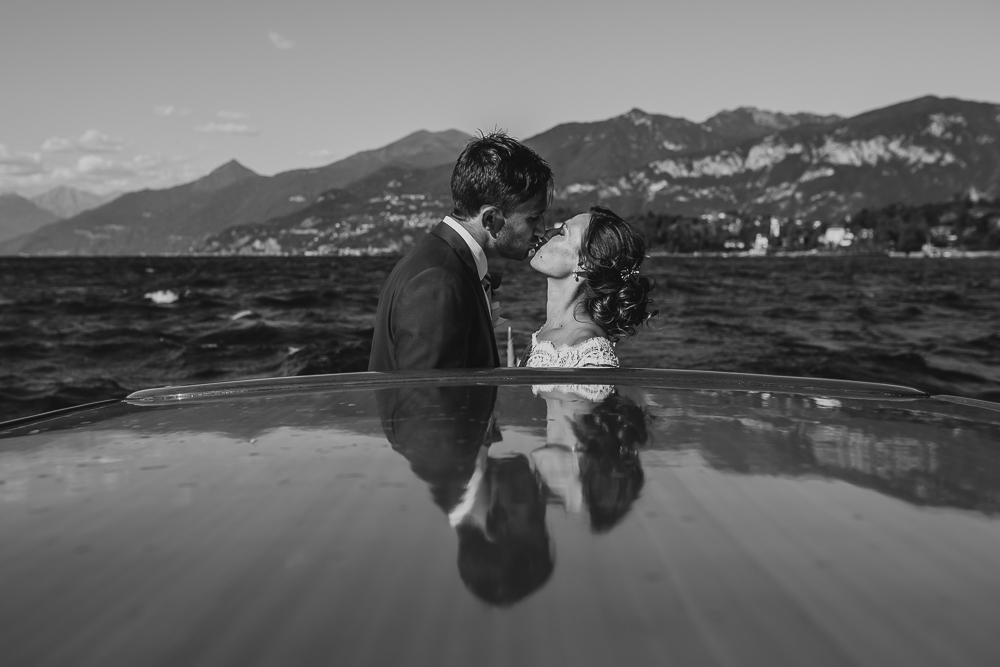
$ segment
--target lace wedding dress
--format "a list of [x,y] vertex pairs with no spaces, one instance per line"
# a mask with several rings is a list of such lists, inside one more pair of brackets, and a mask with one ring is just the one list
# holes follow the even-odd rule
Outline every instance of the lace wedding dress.
[[608,339],[601,337],[593,337],[572,346],[563,344],[558,347],[546,340],[538,340],[537,332],[532,334],[531,345],[524,365],[528,367],[555,367],[568,368],[591,367],[619,367],[619,362],[614,350],[614,346]]
[[[573,346],[565,345],[556,346],[548,340],[539,340],[536,333],[532,334],[531,347],[528,351],[524,366],[537,368],[544,367],[552,368],[619,367],[619,361],[614,351],[614,345],[608,339],[601,337],[589,338]],[[535,396],[553,392],[574,395],[594,403],[600,403],[614,392],[614,385],[594,384],[563,384],[561,385],[533,385],[532,390]]]

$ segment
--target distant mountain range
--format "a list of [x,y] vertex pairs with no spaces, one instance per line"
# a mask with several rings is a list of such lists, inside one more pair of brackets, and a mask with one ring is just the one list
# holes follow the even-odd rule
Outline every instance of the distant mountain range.
[[114,198],[118,194],[98,195],[68,187],[61,186],[29,199],[13,193],[0,194],[0,242],[5,242],[20,236],[25,236],[34,232],[61,219],[74,216],[86,210],[95,208]]
[[59,186],[42,194],[31,198],[36,205],[52,213],[59,218],[67,219],[85,211],[95,208],[117,197],[121,193],[115,193],[100,195],[66,186]]
[[409,169],[393,166],[384,168],[342,189],[332,189],[323,193],[304,209],[262,223],[232,226],[209,238],[199,247],[199,251],[214,254],[314,254],[363,255],[405,252],[431,225],[439,221],[452,207],[450,177],[455,156],[448,163],[427,169]]
[[525,141],[548,160],[556,175],[559,183],[568,184],[604,179],[616,179],[634,170],[643,168],[651,162],[680,155],[717,150],[805,124],[830,123],[840,120],[839,116],[821,116],[813,114],[783,114],[758,110],[751,107],[742,107],[735,110],[722,112],[700,124],[681,118],[650,114],[638,109],[633,109],[621,116],[599,122],[562,124]]
[[[556,206],[576,211],[600,202],[626,215],[644,212],[696,215],[720,211],[834,220],[861,209],[881,207],[894,202],[922,204],[972,190],[991,198],[1000,197],[1000,104],[926,97],[847,118],[804,113],[784,114],[746,107],[725,111],[701,123],[633,110],[612,119],[589,123],[566,123],[524,140],[552,164],[557,179]],[[453,130],[436,133],[420,131],[382,148],[360,153],[321,168],[284,172],[271,177],[261,176],[233,161],[197,181],[165,190],[133,192],[65,220],[45,223],[37,230],[0,237],[0,253],[72,255],[205,252],[229,254],[307,253],[332,254],[400,252],[452,207],[448,182],[452,165],[470,136]],[[0,230],[10,227],[0,212]]]
[[324,167],[284,172],[271,177],[261,176],[235,161],[229,161],[198,181],[162,190],[146,190],[125,194],[103,206],[45,227],[37,232],[0,244],[0,254],[88,255],[179,254],[197,251],[208,237],[230,226],[258,222],[287,215],[310,204],[321,192],[355,181],[389,165],[422,168],[453,162],[470,137],[454,129],[439,133],[417,132],[380,149],[359,153]]
[[58,220],[54,214],[40,207],[30,200],[13,193],[0,194],[0,243],[19,236],[29,234]]
[[824,119],[819,123],[803,124],[720,148],[667,157],[615,178],[593,178],[559,184],[558,198],[574,209],[598,200],[625,214],[647,211],[695,215],[716,210],[822,219],[840,218],[862,208],[880,207],[895,202],[918,204],[944,200],[971,189],[992,198],[1000,194],[1000,105],[926,97],[844,119]]

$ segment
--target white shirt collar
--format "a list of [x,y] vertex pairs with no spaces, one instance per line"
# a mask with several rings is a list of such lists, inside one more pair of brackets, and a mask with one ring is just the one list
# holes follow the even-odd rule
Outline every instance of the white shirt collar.
[[487,446],[482,446],[477,454],[474,470],[466,485],[461,501],[448,513],[449,523],[453,528],[463,523],[469,522],[479,525],[485,531],[488,501],[481,492],[485,473],[488,463],[488,450]]
[[476,265],[479,278],[482,280],[488,271],[488,262],[482,247],[464,227],[450,216],[446,216],[442,221],[458,233],[466,243],[472,252]]

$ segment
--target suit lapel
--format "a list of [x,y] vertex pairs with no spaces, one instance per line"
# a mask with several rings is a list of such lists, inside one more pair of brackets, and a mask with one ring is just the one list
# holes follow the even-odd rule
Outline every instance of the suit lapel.
[[499,354],[495,333],[493,326],[492,314],[483,289],[473,254],[463,238],[448,225],[442,222],[430,231],[447,243],[458,255],[465,267],[469,278],[477,288],[479,311],[481,318],[481,324],[486,331],[493,344],[492,349],[495,365],[500,367]]
[[[461,259],[465,267],[470,280],[479,287],[478,292],[483,293],[482,284],[478,274],[478,270],[472,252],[463,238],[449,226],[443,222],[436,226],[431,232],[448,243]],[[480,305],[480,312],[485,316],[492,332],[492,316],[484,294],[478,301]]]

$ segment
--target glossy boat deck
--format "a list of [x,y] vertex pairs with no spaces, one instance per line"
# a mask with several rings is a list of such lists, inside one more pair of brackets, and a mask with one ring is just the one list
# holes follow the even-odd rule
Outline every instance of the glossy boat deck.
[[888,385],[683,371],[502,369],[461,373],[350,374],[147,390],[115,402],[0,424],[0,659],[3,665],[811,665],[1000,665],[996,615],[1000,595],[1000,406]]

